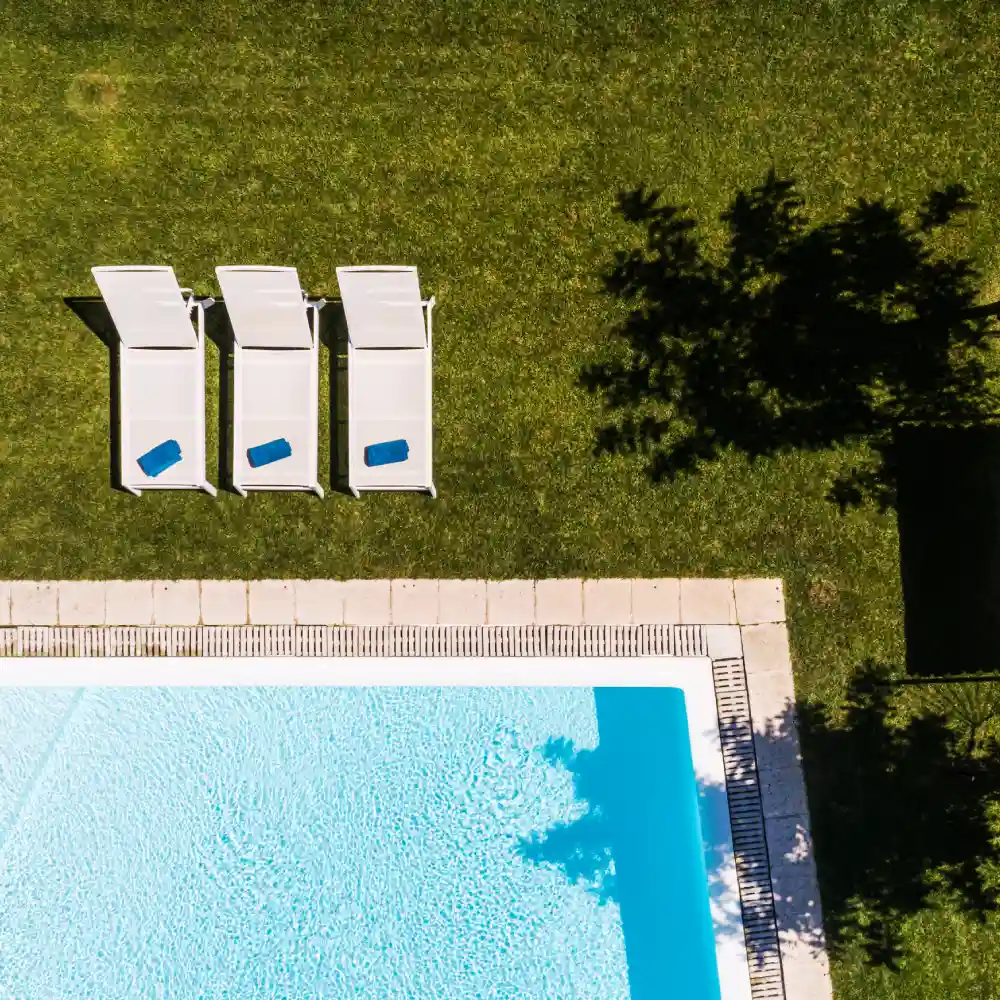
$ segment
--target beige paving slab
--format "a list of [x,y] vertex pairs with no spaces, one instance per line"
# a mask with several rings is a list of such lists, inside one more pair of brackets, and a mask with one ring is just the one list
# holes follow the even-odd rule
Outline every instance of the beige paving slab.
[[249,618],[251,624],[274,625],[295,624],[295,598],[293,580],[254,580],[249,582],[248,595]]
[[794,713],[790,716],[786,715],[764,732],[755,723],[754,746],[758,767],[764,769],[778,769],[794,767],[801,767],[801,747],[797,727],[794,723]]
[[705,579],[683,578],[680,582],[680,611],[682,624],[738,624],[733,583],[732,579]]
[[583,603],[584,623],[590,625],[630,624],[632,620],[632,579],[608,578],[584,580]]
[[797,870],[814,877],[814,851],[811,836],[808,829],[808,817],[800,815],[792,815],[766,819],[766,835],[769,859],[773,870],[779,869],[789,874]]
[[58,587],[55,582],[43,581],[11,581],[11,618],[14,625],[56,625],[58,621]]
[[637,624],[681,624],[680,603],[680,580],[675,578],[635,578],[631,582],[632,623]]
[[113,580],[107,582],[105,588],[106,624],[114,626],[131,625],[149,625],[153,623],[153,581],[145,580]]
[[0,581],[0,626],[11,625],[11,586],[9,581]]
[[391,589],[389,580],[349,580],[344,582],[344,624],[361,625],[386,625],[391,623]]
[[164,581],[153,581],[153,623],[159,625],[197,625],[200,617],[200,580],[182,580]]
[[391,616],[392,624],[430,625],[439,624],[439,581],[431,579],[393,579],[390,586]]
[[816,937],[818,933],[818,924],[815,918],[821,911],[820,899],[815,879],[806,874],[800,874],[797,869],[774,866],[771,873],[772,890],[775,898],[775,905],[783,904],[783,920],[779,920],[779,930],[798,931],[800,935],[807,937]]
[[805,786],[801,768],[797,766],[758,770],[758,778],[760,787],[763,813],[766,820],[779,817],[800,816],[808,815],[808,806]]
[[782,674],[787,678],[790,692],[792,691],[792,670],[787,625],[780,623],[772,623],[744,626],[741,630],[745,662],[748,675],[772,672]]
[[534,580],[504,580],[500,581],[490,580],[487,584],[487,623],[491,625],[504,625],[533,624],[535,615],[534,594]]
[[295,614],[299,625],[338,625],[344,623],[344,582],[335,580],[318,579],[314,580],[292,580],[295,599]]
[[483,579],[441,579],[439,583],[439,623],[443,625],[485,625],[487,612],[487,582]]
[[782,954],[783,976],[785,988],[785,1000],[830,1000],[833,995],[828,959],[824,950],[796,935],[780,935]]
[[832,991],[821,903],[814,880],[785,878],[779,873],[772,883],[787,1000],[830,1000]]
[[759,767],[782,767],[797,764],[801,758],[800,743],[790,678],[782,672],[776,671],[759,673],[747,668],[747,685],[754,728],[754,744]]
[[102,581],[60,581],[58,585],[58,604],[59,624],[66,626],[92,626],[105,624],[106,614],[106,583]]
[[799,879],[784,876],[780,871],[771,876],[787,1000],[822,1000],[832,995],[821,902],[816,887],[815,879]]
[[786,621],[782,583],[780,579],[751,578],[747,579],[738,578],[733,581],[738,623],[744,625]]
[[731,625],[710,625],[705,627],[706,642],[709,656],[713,659],[738,659],[742,657],[742,648],[740,627]]
[[583,580],[579,578],[552,578],[535,580],[535,623],[542,625],[564,625],[568,626],[581,625],[584,619],[583,608]]
[[201,620],[206,625],[240,625],[248,623],[248,582],[240,580],[203,580],[201,587]]

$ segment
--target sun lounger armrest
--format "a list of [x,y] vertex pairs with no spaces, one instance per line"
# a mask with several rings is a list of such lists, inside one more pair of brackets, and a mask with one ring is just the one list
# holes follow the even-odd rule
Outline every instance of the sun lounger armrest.
[[318,345],[320,336],[319,329],[320,318],[319,316],[320,310],[328,303],[325,298],[311,300],[303,290],[303,299],[306,305],[307,312],[313,310],[313,320],[310,330],[314,346]]
[[215,303],[215,299],[211,296],[207,296],[200,298],[196,297],[192,289],[186,288],[180,289],[182,295],[186,294],[186,305],[190,314],[197,308],[208,309]]
[[432,311],[436,303],[436,299],[433,295],[428,299],[421,303],[426,311],[426,323],[427,341],[428,347],[430,347],[432,338]]

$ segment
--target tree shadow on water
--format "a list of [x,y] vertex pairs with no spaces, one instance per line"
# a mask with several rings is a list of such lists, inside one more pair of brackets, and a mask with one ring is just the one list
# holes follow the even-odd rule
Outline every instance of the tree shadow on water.
[[[724,788],[692,781],[687,727],[679,725],[675,700],[681,692],[666,688],[597,688],[595,694],[600,744],[593,750],[578,750],[570,740],[553,737],[539,750],[546,761],[571,773],[577,800],[587,805],[583,814],[521,839],[518,852],[526,861],[558,868],[570,882],[586,888],[603,904],[616,903],[620,910],[632,1000],[660,997],[686,985],[702,996],[714,972],[715,932],[710,915],[725,916],[722,897],[727,890],[719,873],[728,860],[728,818]],[[699,914],[696,901],[704,899],[706,875],[712,892],[711,908]],[[706,972],[705,952],[712,953],[711,972]],[[710,871],[698,864],[698,857],[708,859]],[[737,921],[730,929],[743,935]]]
[[[1000,907],[1000,683],[897,681],[900,671],[868,660],[857,671],[840,706],[800,701],[754,734],[764,804],[787,804],[788,789],[777,776],[802,755],[807,781],[811,839],[785,808],[776,822],[768,821],[770,868],[779,927],[808,950],[828,949],[835,955],[853,954],[871,965],[898,971],[907,952],[907,921],[925,911],[941,908],[985,923]],[[569,739],[553,738],[540,750],[547,762],[570,773],[582,814],[521,839],[518,852],[526,861],[557,868],[567,880],[620,907],[632,1000],[664,996],[675,983],[677,950],[694,951],[690,924],[698,922],[682,901],[716,883],[715,902],[732,890],[719,882],[731,859],[726,842],[729,828],[726,796],[722,786],[700,787],[702,821],[716,810],[722,819],[717,829],[702,828],[705,868],[696,872],[684,847],[685,803],[669,764],[670,710],[657,700],[657,689],[595,689],[600,743],[592,750],[578,750]],[[736,920],[729,928],[716,907],[714,933],[743,932]],[[815,889],[818,872],[823,922],[818,922]]]

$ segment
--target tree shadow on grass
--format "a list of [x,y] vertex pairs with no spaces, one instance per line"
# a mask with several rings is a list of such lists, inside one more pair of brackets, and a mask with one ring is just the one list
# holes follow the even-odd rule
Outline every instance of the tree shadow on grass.
[[[899,514],[911,668],[923,673],[948,660],[924,626],[950,607],[936,634],[968,640],[951,658],[975,664],[1000,642],[1000,477],[982,472],[1000,457],[1000,398],[994,389],[1000,365],[990,344],[1000,303],[979,305],[981,276],[969,260],[936,257],[927,239],[975,206],[960,183],[930,192],[907,222],[900,207],[861,200],[836,221],[813,225],[791,179],[779,179],[772,170],[762,185],[738,193],[721,219],[728,230],[728,247],[720,262],[705,257],[694,233],[696,221],[643,187],[618,195],[621,216],[647,230],[646,248],[620,252],[602,275],[607,294],[635,307],[614,332],[620,354],[583,370],[580,384],[601,397],[614,422],[597,430],[595,453],[642,454],[653,482],[693,473],[727,452],[740,452],[752,460],[792,451],[866,446],[871,460],[838,473],[826,494],[843,511],[868,502]],[[935,560],[920,552],[935,537]]]
[[[920,699],[917,709],[900,714],[889,668],[867,660],[852,680],[840,719],[829,708],[808,701],[797,706],[797,722],[808,782],[809,803],[827,939],[833,953],[857,948],[869,963],[897,970],[904,955],[903,926],[907,919],[928,908],[946,905],[982,921],[997,909],[1000,868],[996,803],[1000,800],[1000,753],[993,738],[969,740],[961,715],[949,709],[955,703],[937,695]],[[791,709],[764,739],[773,746],[792,737],[794,728]],[[812,863],[807,851],[783,865],[791,869],[808,869]],[[807,940],[815,935],[815,927],[805,924],[796,928]]]
[[962,426],[1000,417],[1000,400],[987,385],[994,366],[985,345],[1000,305],[977,306],[979,273],[967,259],[937,259],[924,239],[975,206],[960,183],[929,194],[916,211],[916,226],[904,221],[901,208],[862,199],[835,222],[812,226],[792,179],[779,179],[772,169],[764,183],[748,193],[741,190],[721,218],[729,232],[726,257],[720,263],[705,257],[693,232],[697,223],[678,206],[658,204],[660,193],[642,188],[618,194],[618,211],[627,221],[647,227],[646,250],[621,251],[602,275],[606,294],[637,306],[614,332],[628,355],[585,367],[580,384],[603,397],[606,409],[620,419],[598,430],[595,452],[646,454],[650,478],[657,482],[697,470],[731,448],[753,459],[797,449],[819,450],[866,442],[880,459],[873,466],[850,469],[834,481],[829,496],[844,509],[870,499],[887,509],[895,503],[893,466],[880,458],[899,426]]
[[120,340],[115,326],[103,298],[98,296],[63,297],[63,302],[97,337],[108,351],[109,376],[109,434],[108,438],[110,479],[110,487],[119,492],[128,493],[121,485],[120,440],[120,371],[119,364]]

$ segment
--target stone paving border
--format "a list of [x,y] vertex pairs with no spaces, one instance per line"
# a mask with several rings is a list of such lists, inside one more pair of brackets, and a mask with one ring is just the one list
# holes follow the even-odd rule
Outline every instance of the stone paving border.
[[[498,581],[473,580],[0,582],[0,655],[592,655],[709,655],[716,670],[741,666],[745,672],[755,763],[781,957],[783,989],[761,979],[753,990],[759,1000],[784,994],[785,1000],[824,1000],[832,995],[794,708],[794,690],[781,580],[754,579],[499,580]],[[744,899],[744,912],[756,902]]]
[[749,624],[739,627],[750,704],[756,762],[765,824],[770,873],[779,937],[787,1000],[814,998],[822,1000],[833,997],[804,775],[802,768],[787,625],[782,622]]
[[575,579],[527,580],[308,580],[0,581],[0,626],[201,625],[389,625],[393,624],[450,625],[612,625],[647,624],[744,625],[785,621],[780,580],[680,579]]

